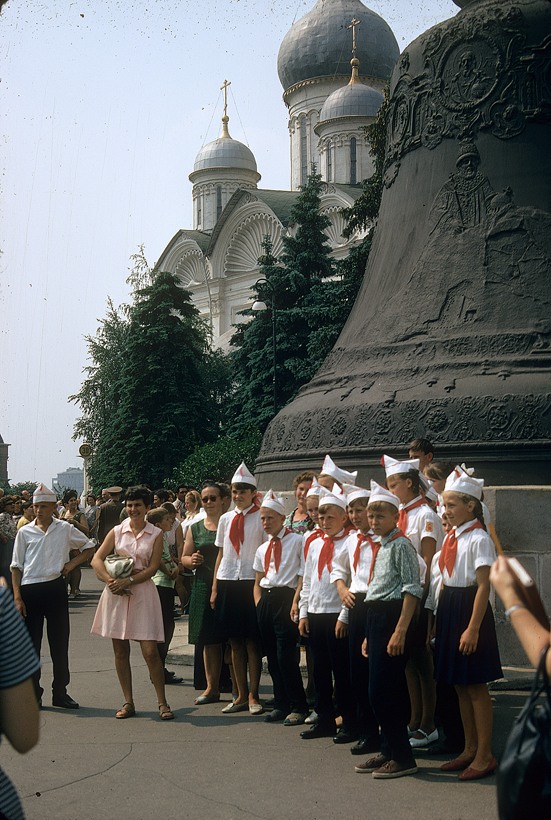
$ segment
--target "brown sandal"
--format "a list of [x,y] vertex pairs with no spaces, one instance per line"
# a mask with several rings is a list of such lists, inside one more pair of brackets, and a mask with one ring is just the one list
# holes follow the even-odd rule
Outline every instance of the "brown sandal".
[[159,704],[160,719],[165,721],[174,719],[174,715],[171,710],[169,705],[167,703]]
[[124,719],[129,718],[135,716],[136,712],[135,708],[133,703],[129,702],[125,702],[121,708],[116,712],[115,717],[117,719]]

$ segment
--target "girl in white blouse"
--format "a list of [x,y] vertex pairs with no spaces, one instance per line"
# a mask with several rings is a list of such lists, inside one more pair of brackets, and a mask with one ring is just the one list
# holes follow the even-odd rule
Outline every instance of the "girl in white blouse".
[[465,735],[465,747],[458,757],[440,767],[445,771],[457,771],[461,780],[475,780],[493,774],[498,766],[491,749],[492,733],[492,706],[486,683],[502,676],[493,615],[489,602],[490,583],[489,578],[490,568],[495,559],[495,547],[485,529],[481,501],[483,480],[473,478],[458,469],[448,477],[443,497],[448,519],[453,528],[446,537],[440,553],[439,562],[443,585],[439,599],[436,620],[435,676],[438,681],[455,685],[458,696]]

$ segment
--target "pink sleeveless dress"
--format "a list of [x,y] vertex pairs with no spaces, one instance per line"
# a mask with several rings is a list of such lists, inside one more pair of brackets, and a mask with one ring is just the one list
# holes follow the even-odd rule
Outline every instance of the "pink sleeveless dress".
[[[164,632],[160,599],[153,581],[149,578],[145,583],[136,584],[131,587],[131,595],[114,595],[105,587],[100,598],[90,633],[106,637],[125,640],[149,640],[164,642]],[[141,570],[149,565],[155,540],[162,531],[148,522],[136,538],[130,527],[130,522],[127,518],[121,525],[114,527],[115,539],[115,554],[133,557],[135,570]]]

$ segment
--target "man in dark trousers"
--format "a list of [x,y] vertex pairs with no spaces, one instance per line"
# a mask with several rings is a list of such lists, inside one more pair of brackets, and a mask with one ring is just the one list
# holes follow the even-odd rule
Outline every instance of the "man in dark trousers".
[[[54,517],[57,503],[56,495],[43,484],[38,484],[33,496],[35,520],[19,530],[16,537],[11,565],[14,601],[16,608],[24,618],[36,651],[40,657],[44,620],[46,620],[47,634],[53,668],[52,701],[53,706],[69,709],[79,709],[79,704],[70,697],[66,690],[70,679],[68,656],[69,638],[69,614],[66,575],[90,558],[94,550],[93,543],[72,524]],[[37,701],[41,704],[43,690],[40,686],[40,669],[32,676]],[[78,555],[70,559],[71,550],[78,551]]]

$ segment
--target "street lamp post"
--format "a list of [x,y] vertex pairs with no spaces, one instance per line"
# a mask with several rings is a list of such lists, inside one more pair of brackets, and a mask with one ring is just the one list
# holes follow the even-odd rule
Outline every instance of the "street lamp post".
[[[274,418],[277,413],[277,355],[277,312],[275,304],[275,286],[266,278],[261,278],[254,284],[255,290],[260,286],[267,287],[270,293],[271,301],[272,327],[272,346],[273,368],[273,410]],[[266,303],[257,299],[253,304],[251,309],[255,312],[260,312],[268,309]]]

